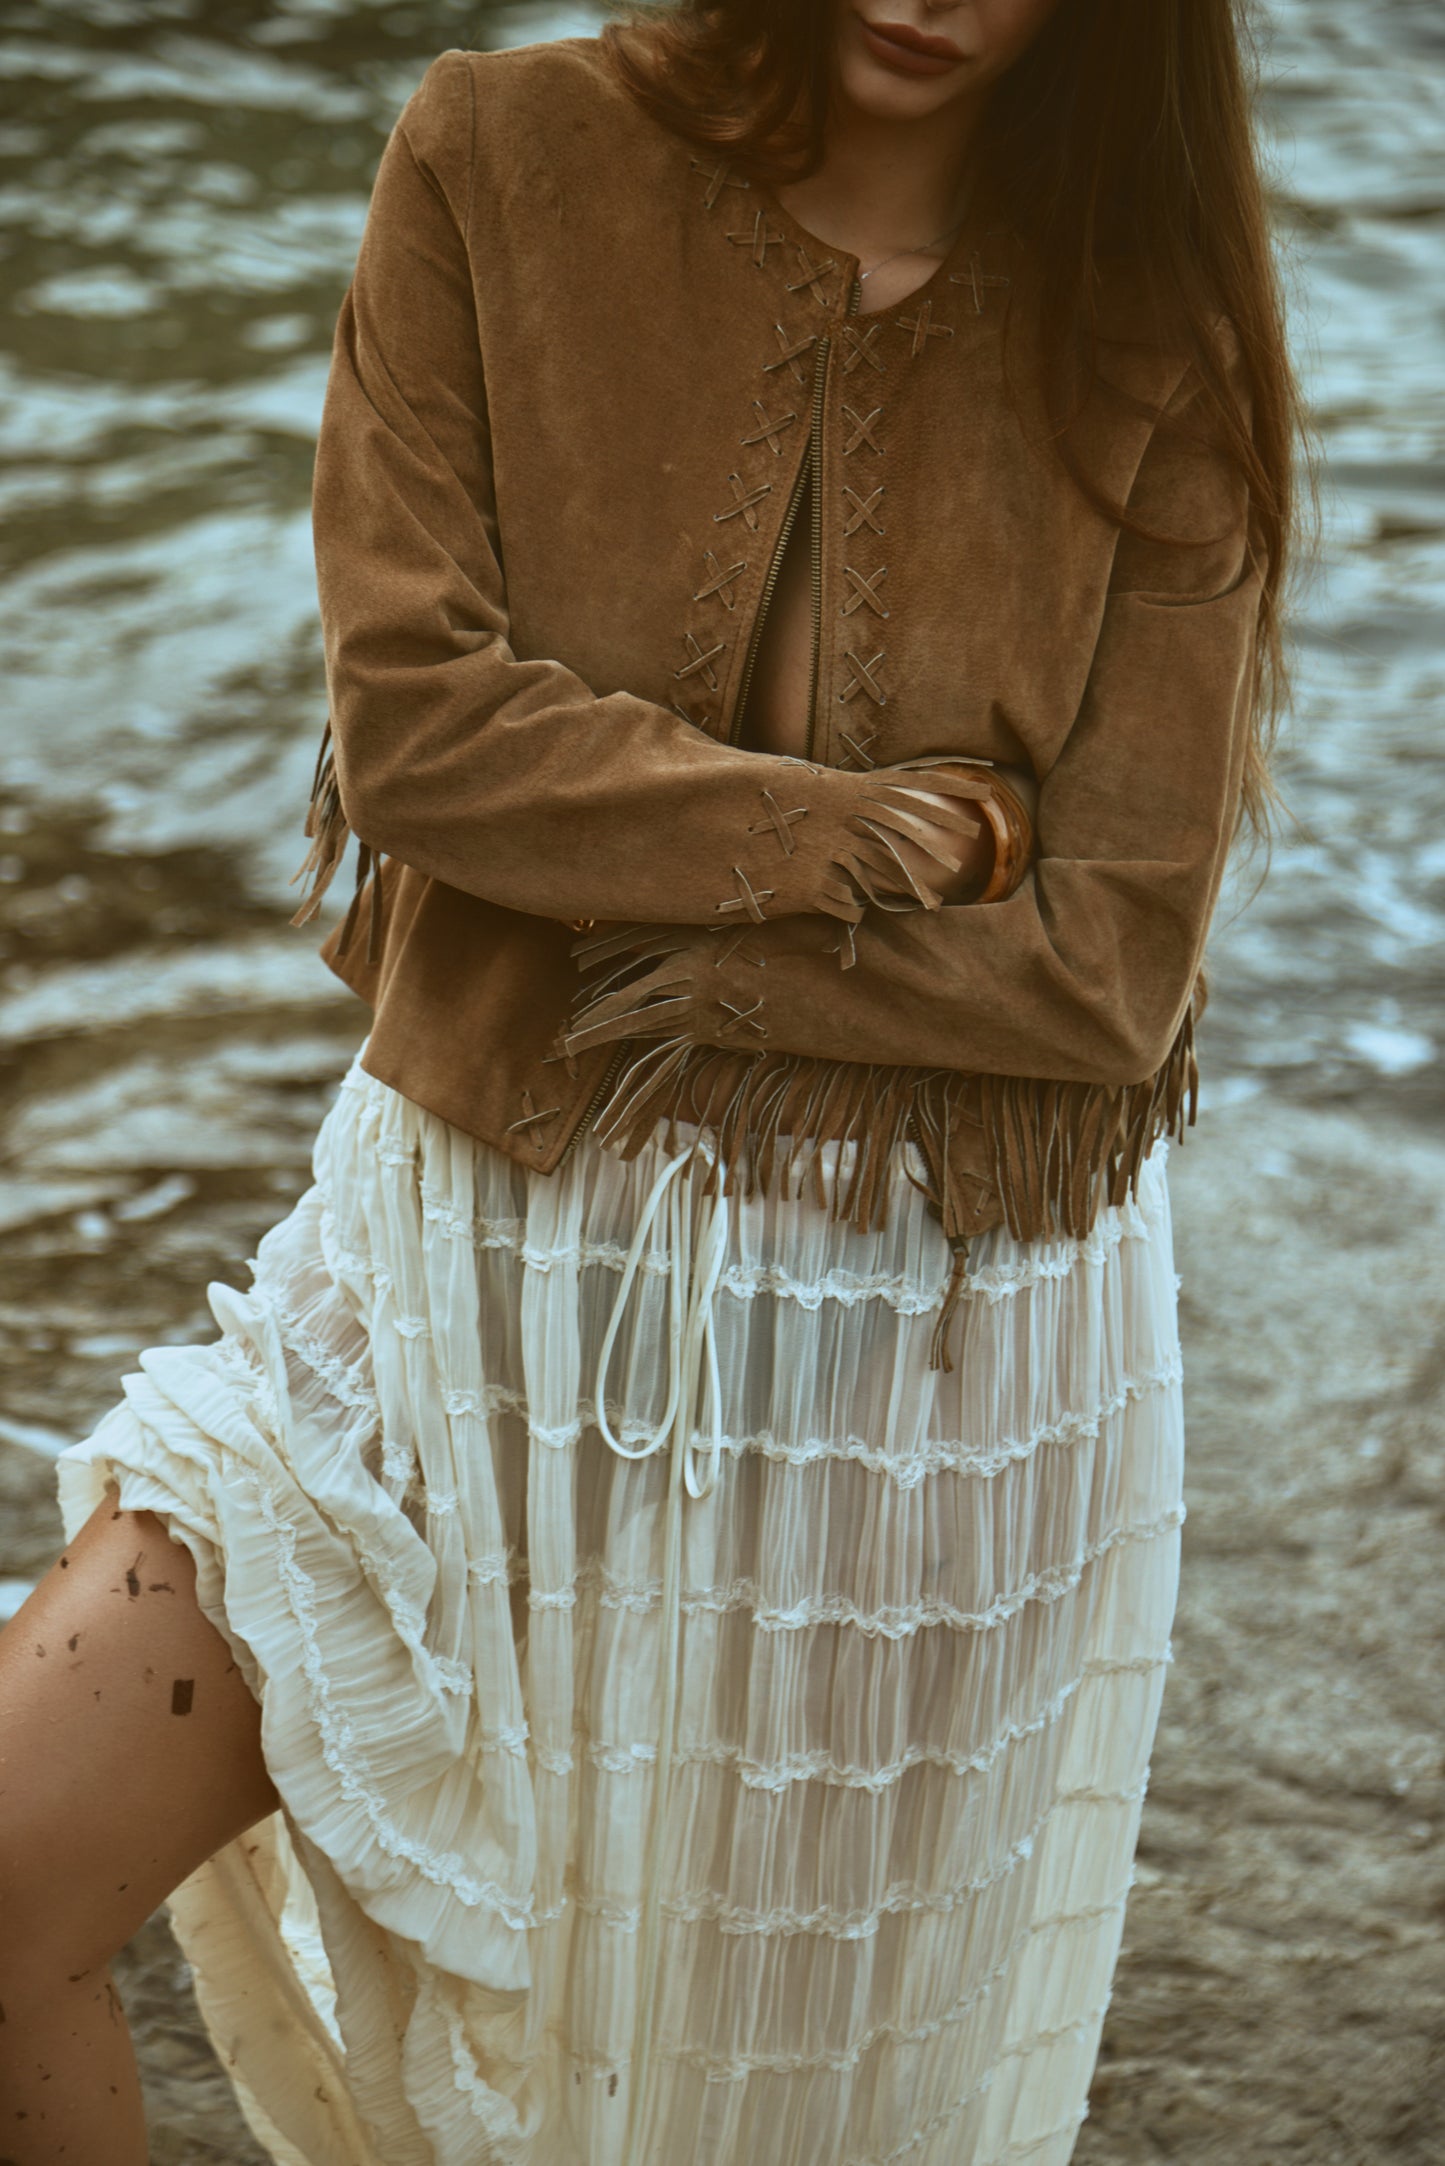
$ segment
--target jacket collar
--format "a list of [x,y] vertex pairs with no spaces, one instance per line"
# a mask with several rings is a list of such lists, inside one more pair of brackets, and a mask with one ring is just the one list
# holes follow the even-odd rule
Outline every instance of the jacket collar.
[[922,353],[930,340],[953,337],[958,317],[994,313],[1011,286],[1012,234],[1005,223],[970,215],[929,278],[899,301],[877,311],[850,307],[861,264],[858,255],[824,241],[795,218],[766,183],[743,176],[729,158],[690,154],[687,168],[690,197],[728,248],[743,250],[757,271],[769,275],[778,300],[795,300],[820,322],[840,322],[850,315],[879,328],[893,324],[911,335],[911,352]]

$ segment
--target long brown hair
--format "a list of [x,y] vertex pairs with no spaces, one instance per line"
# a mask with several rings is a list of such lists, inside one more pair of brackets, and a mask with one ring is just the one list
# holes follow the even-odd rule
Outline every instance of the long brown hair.
[[[1241,816],[1266,841],[1277,796],[1269,759],[1288,693],[1280,619],[1296,534],[1295,450],[1303,435],[1301,404],[1289,358],[1253,125],[1249,0],[1065,0],[1015,66],[993,88],[979,126],[978,155],[1039,264],[1040,350],[1048,356],[1046,397],[1061,451],[1096,504],[1126,525],[1123,507],[1104,500],[1070,455],[1067,434],[1095,382],[1100,264],[1119,257],[1133,264],[1158,324],[1168,323],[1198,364],[1212,417],[1250,492],[1253,548],[1264,569]],[[601,35],[612,66],[631,94],[662,123],[691,143],[724,152],[745,176],[771,183],[799,178],[821,164],[830,95],[836,0],[673,0],[667,5],[621,7]],[[1252,395],[1252,425],[1245,422],[1228,393],[1212,326],[1222,312],[1237,334]]]

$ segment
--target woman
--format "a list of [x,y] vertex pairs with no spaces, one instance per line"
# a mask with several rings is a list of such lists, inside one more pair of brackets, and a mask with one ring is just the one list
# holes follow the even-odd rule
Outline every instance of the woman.
[[890,2161],[1061,2164],[1075,2145],[1116,1957],[1175,1601],[1182,1443],[1164,1140],[1191,1115],[1201,954],[1231,836],[1263,803],[1293,414],[1229,0],[718,0],[650,13],[597,39],[435,61],[389,141],[335,345],[316,471],[314,525],[332,712],[309,823],[317,893],[354,832],[360,884],[326,956],[373,1004],[373,1029],[317,1140],[316,1185],[262,1245],[251,1294],[213,1287],[219,1344],[148,1352],[116,1410],[60,1463],[69,1548],[4,1637],[4,2147],[22,2162],[144,2159],[142,2111],[107,1959],[167,1894],[207,2018],[260,2140],[286,2162]]

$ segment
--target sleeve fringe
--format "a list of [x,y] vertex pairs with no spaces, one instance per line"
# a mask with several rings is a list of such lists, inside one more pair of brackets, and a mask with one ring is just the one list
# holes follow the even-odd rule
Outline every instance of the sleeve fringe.
[[[304,830],[311,846],[290,882],[306,881],[308,885],[289,923],[302,927],[316,915],[341,862],[352,833],[342,808],[329,717],[315,764]],[[364,894],[369,884],[367,963],[379,961],[383,920],[382,858],[358,839],[357,871],[353,894],[337,940],[336,956],[346,954],[359,921]]]

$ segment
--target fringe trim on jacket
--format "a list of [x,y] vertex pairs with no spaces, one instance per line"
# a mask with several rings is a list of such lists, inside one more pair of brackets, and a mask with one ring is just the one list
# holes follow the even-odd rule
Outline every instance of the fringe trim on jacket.
[[[906,1138],[917,1145],[925,1170],[921,1181],[909,1170],[951,1245],[952,1264],[934,1337],[932,1365],[951,1369],[946,1336],[968,1275],[967,1201],[958,1193],[952,1144],[963,1128],[982,1129],[982,1152],[1009,1230],[1017,1239],[1084,1238],[1101,1208],[1136,1194],[1147,1152],[1163,1133],[1180,1140],[1197,1118],[1196,995],[1158,1072],[1142,1082],[1120,1086],[822,1061],[805,1056],[731,1051],[674,1039],[646,1046],[624,1066],[594,1124],[597,1137],[625,1159],[636,1156],[664,1122],[668,1149],[676,1149],[678,1123],[709,1128],[716,1140],[716,1156],[703,1186],[750,1198],[772,1192],[799,1198],[809,1191],[833,1218],[867,1231],[882,1225],[892,1152]],[[817,1144],[854,1145],[851,1161],[829,1185]]]
[[[1151,1078],[1121,1086],[818,1060],[810,1056],[741,1052],[675,1039],[648,1044],[624,1066],[594,1124],[599,1140],[632,1159],[664,1121],[671,1150],[679,1123],[708,1128],[716,1138],[716,1158],[704,1185],[751,1198],[772,1192],[800,1197],[809,1190],[833,1218],[867,1231],[882,1226],[891,1154],[907,1138],[917,1145],[925,1170],[921,1181],[909,1170],[949,1242],[953,1258],[933,1339],[932,1366],[951,1369],[946,1335],[968,1277],[967,1203],[957,1189],[954,1143],[964,1129],[973,1130],[1009,1229],[1016,1239],[1084,1238],[1101,1208],[1136,1194],[1144,1159],[1160,1134],[1181,1139],[1197,1117],[1198,1077],[1194,1032],[1206,994],[1203,976],[1164,1063]],[[342,860],[351,831],[341,806],[329,720],[317,759],[305,828],[311,847],[293,879],[310,883],[291,923],[302,926],[314,916]],[[383,919],[382,860],[358,839],[357,879],[335,952],[347,952],[369,887],[367,961],[379,960]],[[828,1184],[817,1144],[855,1145],[846,1175]]]
[[[352,833],[342,808],[336,772],[331,727],[328,719],[316,761],[304,829],[311,846],[290,882],[308,881],[307,891],[289,923],[302,927],[316,914],[340,864]],[[346,953],[358,923],[365,889],[371,884],[366,962],[375,964],[380,958],[383,909],[382,858],[359,840],[355,886],[335,951],[338,958]]]

